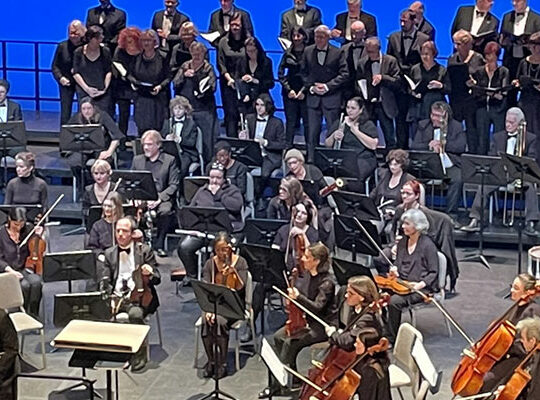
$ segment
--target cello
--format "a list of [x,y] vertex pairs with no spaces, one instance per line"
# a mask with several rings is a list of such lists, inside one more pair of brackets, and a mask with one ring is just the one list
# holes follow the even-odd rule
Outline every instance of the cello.
[[540,344],[537,344],[536,347],[531,350],[518,366],[517,366],[502,390],[496,395],[495,400],[516,400],[532,379],[530,371],[527,367],[527,364],[533,355],[540,350]]
[[[132,276],[135,286],[130,295],[130,301],[143,307],[146,308],[149,306],[153,299],[153,295],[150,286],[150,275],[144,274],[141,268],[145,265],[140,265],[133,271]],[[138,254],[140,259],[142,259],[142,243],[136,243],[136,250]]]

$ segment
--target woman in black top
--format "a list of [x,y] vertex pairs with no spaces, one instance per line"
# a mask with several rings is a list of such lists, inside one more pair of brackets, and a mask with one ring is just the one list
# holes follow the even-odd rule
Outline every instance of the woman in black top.
[[[19,278],[24,299],[24,305],[29,314],[36,318],[39,318],[39,311],[42,294],[42,279],[40,275],[36,274],[25,268],[25,263],[29,254],[28,242],[19,248],[20,244],[32,230],[32,225],[27,222],[25,209],[21,207],[11,208],[8,217],[7,224],[0,228],[0,272],[13,273]],[[35,234],[40,234],[44,231],[38,228]]]
[[240,106],[240,113],[245,116],[254,112],[253,104],[258,96],[263,93],[269,94],[270,89],[274,88],[273,68],[271,59],[266,56],[266,54],[259,41],[253,37],[248,37],[245,41],[245,50],[246,54],[245,67],[245,72],[238,84],[241,101]]
[[308,36],[305,30],[301,27],[294,27],[291,31],[290,38],[292,45],[282,56],[278,69],[278,78],[282,86],[282,93],[284,109],[286,121],[286,138],[288,147],[293,147],[295,129],[301,117],[304,132],[308,132],[307,107],[303,90],[304,86],[304,82],[301,72],[302,69],[301,62]]
[[465,121],[467,135],[468,151],[475,154],[478,152],[479,142],[477,131],[475,115],[475,100],[467,84],[469,78],[473,72],[482,67],[485,63],[482,55],[473,50],[473,39],[471,33],[462,29],[454,33],[453,38],[454,44],[456,51],[448,60],[447,68],[449,77],[451,82],[450,104],[452,108],[454,119],[460,122]]
[[[335,299],[335,282],[330,270],[329,249],[323,244],[319,242],[309,246],[302,258],[304,268],[309,277],[309,282],[306,290],[302,292],[297,287],[288,288],[288,295],[329,324],[337,324],[337,305]],[[274,341],[277,355],[283,363],[296,371],[296,357],[302,349],[316,343],[324,342],[327,338],[324,327],[310,316],[306,315],[309,328],[291,337],[287,335],[285,326],[279,329],[274,335]],[[267,398],[280,393],[281,388],[273,378],[272,384],[259,394],[259,398]]]
[[[245,296],[245,286],[247,279],[248,265],[246,260],[241,256],[234,254],[230,237],[226,232],[219,232],[214,241],[214,256],[207,260],[203,269],[202,279],[204,282],[227,286],[230,289],[237,291],[243,304]],[[227,375],[227,359],[229,335],[230,328],[236,321],[227,319],[221,316],[210,313],[203,312],[201,335],[204,346],[208,359],[204,372],[204,377],[208,378],[216,374],[219,379]],[[214,353],[214,345],[218,350],[218,354]],[[231,275],[236,276],[236,282],[232,279]]]
[[238,128],[238,124],[240,120],[238,94],[240,87],[239,83],[246,72],[246,53],[244,44],[247,36],[245,28],[243,25],[241,14],[235,13],[230,19],[230,29],[228,33],[220,39],[218,46],[218,68],[221,76],[220,85],[227,136],[232,137],[237,137]]
[[488,42],[484,49],[484,55],[486,64],[472,73],[472,78],[468,83],[470,86],[476,102],[474,107],[475,109],[478,140],[478,154],[484,155],[488,154],[490,141],[491,126],[493,126],[493,132],[498,132],[505,129],[505,112],[507,109],[507,99],[508,90],[490,91],[487,89],[501,89],[510,85],[509,70],[504,66],[498,65],[498,60],[501,50],[501,46],[496,42]]
[[4,201],[4,204],[11,205],[23,204],[34,205],[41,205],[44,212],[48,205],[47,183],[42,179],[36,176],[35,171],[35,157],[33,153],[27,152],[22,152],[15,155],[15,160],[17,177],[10,180],[7,185]]
[[346,114],[342,122],[336,121],[328,130],[333,133],[325,139],[325,143],[326,147],[334,148],[356,150],[358,158],[357,161],[358,168],[357,173],[358,180],[355,186],[356,191],[362,191],[366,179],[371,176],[377,167],[377,163],[375,151],[378,145],[378,134],[376,126],[369,118],[368,113],[360,97],[354,97],[347,101]]
[[446,94],[450,93],[451,89],[451,83],[446,68],[435,61],[435,57],[439,54],[433,41],[428,41],[421,45],[421,56],[422,62],[413,66],[410,72],[410,77],[412,81],[416,86],[414,89],[410,88],[413,98],[407,117],[409,121],[416,123],[421,120],[429,118],[431,105],[437,101],[444,101]]
[[175,76],[181,66],[192,58],[190,50],[191,44],[195,42],[199,33],[192,21],[185,21],[180,28],[179,34],[180,40],[172,49],[171,57],[169,63],[169,68],[171,76]]
[[[397,244],[395,267],[390,267],[389,277],[397,277],[406,281],[416,289],[428,293],[433,293],[437,288],[437,282],[439,265],[436,245],[427,234],[429,223],[424,213],[417,209],[409,209],[402,215],[401,219],[404,236]],[[395,342],[397,333],[401,322],[401,313],[404,308],[423,301],[423,297],[416,292],[406,295],[392,294],[388,308],[388,319],[387,324],[388,338],[391,343]]]
[[85,190],[83,194],[82,201],[83,211],[84,209],[86,213],[91,206],[101,205],[103,203],[107,196],[113,188],[113,184],[110,182],[110,178],[112,171],[110,164],[105,160],[96,160],[91,167],[91,173],[94,183],[85,187]]
[[278,195],[272,198],[267,208],[266,217],[269,219],[291,220],[291,209],[297,204],[301,202],[308,204],[312,211],[316,213],[316,208],[313,202],[305,192],[300,181],[293,176],[286,176],[281,181],[278,191]]
[[86,28],[82,22],[78,20],[74,20],[69,25],[68,30],[69,38],[59,43],[56,49],[52,64],[52,73],[59,86],[60,99],[61,103],[61,112],[60,121],[61,125],[65,125],[71,116],[73,100],[76,84],[72,73],[74,53],[77,48],[82,44],[82,40],[86,32]]
[[518,66],[517,79],[521,90],[519,106],[523,111],[526,117],[527,125],[527,130],[533,133],[538,137],[540,134],[540,46],[540,32],[535,32],[530,38],[528,44],[531,54],[522,60]]
[[98,250],[100,253],[115,244],[115,234],[114,232],[116,221],[124,217],[123,208],[123,203],[121,195],[116,192],[110,192],[102,204],[102,218],[95,222],[94,223],[90,231],[87,243],[87,249]]
[[140,136],[148,130],[155,130],[159,131],[168,115],[167,105],[168,101],[167,89],[170,81],[167,62],[164,56],[160,54],[157,50],[159,46],[159,38],[157,34],[154,30],[149,29],[142,32],[141,37],[141,41],[142,53],[137,56],[134,62],[131,77],[131,81],[137,89],[135,104],[134,117],[138,130]]
[[77,95],[80,107],[82,99],[89,97],[93,99],[96,105],[105,112],[112,115],[113,111],[111,105],[111,97],[109,89],[112,77],[112,57],[109,49],[101,44],[103,40],[103,30],[98,26],[90,26],[86,32],[85,37],[86,44],[76,49],[74,53],[73,66],[73,77],[77,84]]
[[301,181],[310,181],[316,184],[316,192],[317,197],[311,199],[318,205],[320,204],[319,191],[326,186],[326,183],[323,175],[320,169],[315,165],[306,163],[303,153],[297,149],[293,148],[285,152],[284,160],[288,171],[286,176],[292,176]]
[[193,42],[189,48],[191,59],[183,63],[178,70],[174,78],[173,83],[176,95],[183,96],[188,99],[192,106],[193,110],[192,116],[195,122],[200,129],[203,136],[203,158],[205,163],[209,163],[212,157],[213,147],[217,136],[215,90],[216,92],[216,75],[213,66],[207,61],[207,49],[205,45],[199,42]]
[[140,40],[141,30],[135,27],[130,27],[122,30],[119,35],[118,41],[118,45],[113,56],[113,62],[121,64],[121,68],[113,64],[113,72],[112,91],[114,104],[118,104],[118,125],[121,132],[125,135],[127,135],[131,103],[134,101],[135,93],[128,79],[128,75],[133,68],[133,64],[137,56],[141,53]]

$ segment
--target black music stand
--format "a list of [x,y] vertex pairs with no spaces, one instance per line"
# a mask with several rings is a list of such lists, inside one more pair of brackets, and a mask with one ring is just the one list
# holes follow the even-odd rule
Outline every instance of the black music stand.
[[[217,285],[199,281],[193,281],[192,285],[194,293],[201,310],[207,313],[212,313],[217,316],[221,316],[229,320],[245,320],[245,312],[243,303],[237,291],[228,288],[222,285]],[[214,375],[215,386],[213,391],[199,400],[229,398],[227,399],[236,400],[234,397],[220,390],[219,385],[219,378],[217,374],[218,368],[215,368]],[[216,341],[214,344],[214,355],[218,358],[218,346]],[[218,327],[216,323],[212,325],[216,336]]]
[[373,199],[365,195],[352,192],[341,191],[337,191],[332,193],[335,203],[340,214],[358,218],[360,220],[366,221],[375,220],[380,220],[380,214]]
[[374,247],[370,239],[366,237],[362,226],[376,242],[380,249],[380,240],[376,228],[371,222],[359,220],[358,218],[345,215],[334,215],[334,228],[336,240],[336,247],[347,250],[352,251],[352,261],[356,262],[357,253],[375,256],[379,254],[378,248]]
[[347,285],[349,278],[356,276],[368,276],[373,282],[373,276],[370,269],[360,264],[339,258],[335,257],[332,257],[332,267],[338,283],[341,286]]
[[[520,179],[523,186],[525,181],[533,184],[540,185],[540,168],[534,159],[527,157],[520,157],[502,153],[500,155],[504,166],[507,170],[508,175],[511,181],[518,179]],[[518,224],[518,274],[520,274],[522,269],[522,258],[523,246],[522,233],[525,220],[525,214],[521,213]],[[520,202],[523,203],[523,194],[524,192],[524,186],[520,192]],[[534,188],[530,188],[529,190],[534,190]]]
[[283,225],[287,224],[288,221],[272,219],[260,219],[250,218],[245,221],[244,235],[247,243],[271,246],[278,231]]
[[26,209],[26,213],[27,221],[32,223],[36,220],[38,215],[42,212],[42,206],[34,204],[30,205],[31,204],[21,204],[15,205],[0,205],[0,225],[6,224],[8,217],[9,213],[13,208],[17,208],[21,207]]
[[2,187],[7,186],[7,157],[9,154],[8,150],[19,147],[23,147],[26,145],[27,141],[25,125],[23,121],[10,121],[0,123],[1,154],[4,162],[3,163],[4,171],[3,176]]
[[190,203],[192,199],[198,190],[206,184],[209,183],[209,177],[205,176],[193,177],[185,177],[183,182],[184,192],[184,197],[187,203]]
[[[98,221],[102,217],[103,209],[102,205],[95,205],[88,208],[88,213],[86,225],[86,232],[90,234],[93,224]],[[129,216],[135,216],[137,208],[131,205],[123,205],[124,215]]]
[[[283,272],[287,270],[285,263],[285,256],[284,252],[265,245],[246,243],[240,244],[240,255],[246,259],[254,282],[258,282],[262,298],[266,298],[266,293],[271,290],[272,286],[276,286],[282,288],[286,288],[286,283],[284,280]],[[264,338],[265,324],[264,305],[261,311],[261,333]]]
[[478,249],[472,254],[465,256],[461,261],[479,262],[489,269],[491,268],[488,259],[495,257],[483,254],[483,233],[485,226],[485,185],[496,186],[500,186],[506,184],[505,171],[500,157],[486,156],[481,156],[469,154],[463,154],[462,159],[462,167],[463,183],[480,184],[481,207],[480,220],[479,243]]
[[236,160],[241,162],[247,166],[251,168],[262,167],[262,159],[261,148],[259,144],[253,140],[246,140],[226,137],[219,140],[223,140],[230,144],[231,148],[231,152],[232,158]]
[[[416,177],[419,182],[426,183],[432,180],[445,180],[446,175],[442,165],[441,159],[439,154],[429,151],[409,151],[409,163],[408,172],[412,175]],[[433,208],[434,198],[433,185],[432,186],[431,205]]]
[[122,195],[124,200],[154,201],[158,199],[158,195],[152,174],[150,171],[136,171],[114,170],[111,177],[111,182],[118,182],[119,179],[122,179],[118,187],[117,191]]
[[358,155],[357,151],[351,150],[340,150],[321,147],[315,148],[314,164],[326,175],[337,177],[358,178],[358,165],[357,161]]
[[112,315],[111,310],[107,301],[103,299],[101,292],[90,292],[86,293],[54,294],[54,326],[59,328],[67,325],[72,319],[98,321],[110,321]]
[[87,280],[96,278],[96,266],[95,253],[90,250],[83,250],[83,251],[52,253],[45,254],[43,270],[43,282],[68,281],[68,291],[72,294],[72,280]]

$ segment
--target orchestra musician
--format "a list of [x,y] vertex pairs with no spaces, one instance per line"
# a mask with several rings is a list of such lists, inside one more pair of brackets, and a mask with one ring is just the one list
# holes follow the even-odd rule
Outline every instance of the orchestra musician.
[[41,178],[36,176],[35,163],[35,155],[30,152],[20,152],[15,157],[15,168],[17,176],[8,182],[5,193],[4,204],[11,205],[21,205],[25,204],[32,205],[41,205],[43,212],[48,208],[48,187],[46,182]]
[[[303,267],[309,276],[309,282],[305,292],[300,292],[298,288],[292,287],[288,289],[288,295],[327,323],[336,325],[337,321],[337,305],[335,299],[335,282],[330,270],[330,260],[328,248],[320,242],[309,245],[302,259]],[[316,343],[324,342],[327,337],[323,326],[307,314],[309,328],[293,336],[288,337],[285,326],[279,329],[274,335],[274,341],[277,355],[284,364],[296,370],[296,357],[302,349]],[[277,382],[272,379],[272,384],[259,393],[259,398],[266,398],[283,393]]]
[[98,251],[98,254],[114,245],[114,237],[115,225],[118,220],[124,217],[122,196],[116,192],[109,192],[102,204],[102,217],[92,225],[87,242],[86,248]]
[[146,203],[148,210],[156,212],[157,224],[156,222],[157,229],[156,238],[154,246],[159,257],[165,257],[164,245],[165,237],[174,223],[173,215],[178,193],[179,179],[179,173],[176,159],[172,156],[161,151],[161,146],[162,138],[160,132],[153,130],[149,130],[144,133],[141,140],[143,154],[134,156],[131,168],[136,171],[151,171],[158,195],[158,199],[154,201],[150,201]]
[[277,195],[271,199],[266,212],[266,217],[270,219],[291,220],[291,211],[295,205],[301,202],[309,205],[309,209],[316,210],[316,208],[309,196],[305,193],[301,182],[293,176],[288,175],[281,180]]
[[105,160],[96,160],[91,168],[91,174],[95,183],[86,186],[81,200],[82,204],[83,210],[87,211],[92,206],[102,204],[107,196],[112,191],[113,187],[110,181],[110,177],[112,173],[112,169],[109,163]]
[[9,92],[10,88],[10,83],[4,79],[0,79],[0,123],[14,121],[23,121],[23,115],[21,110],[21,106],[16,102],[8,99],[7,96]]
[[[124,312],[128,314],[129,322],[135,324],[144,324],[144,319],[147,315],[152,314],[156,311],[159,305],[159,301],[155,287],[161,283],[161,276],[152,249],[145,244],[135,241],[133,237],[136,229],[136,221],[130,217],[123,217],[116,222],[115,235],[116,245],[109,248],[97,258],[97,275],[100,291],[114,299],[118,299],[114,308],[114,313]],[[132,371],[140,371],[145,367],[147,360],[147,344],[143,344],[141,348],[134,356],[132,360]],[[142,290],[144,294],[142,300],[133,297]],[[144,296],[148,296],[148,302]]]
[[[356,351],[358,355],[362,355],[365,350],[379,342],[383,335],[383,325],[378,310],[364,309],[379,300],[379,293],[373,281],[368,276],[355,276],[348,279],[344,298],[338,300],[342,302],[340,309],[340,330],[333,326],[326,329],[330,344],[335,345],[348,352]],[[358,364],[354,368],[361,376],[360,384],[355,393],[363,400],[391,400],[389,373],[388,368],[390,363],[387,353],[383,351],[367,356]],[[361,312],[365,312],[348,330],[342,329],[348,327]]]
[[285,154],[284,160],[288,170],[287,176],[292,176],[300,181],[304,180],[313,182],[317,184],[317,189],[318,191],[326,186],[326,183],[323,175],[320,169],[316,166],[310,163],[306,163],[304,156],[300,150],[294,148],[287,151]]
[[377,36],[377,25],[375,16],[365,12],[362,9],[362,0],[346,0],[348,11],[336,15],[336,22],[335,26],[332,30],[331,35],[332,38],[341,38],[346,43],[352,40],[351,35],[351,25],[357,21],[363,22],[366,30],[366,37]]
[[499,25],[499,20],[491,11],[494,1],[492,0],[476,0],[475,5],[463,6],[459,7],[454,18],[451,29],[452,36],[458,31],[462,29],[470,33],[474,39],[473,44],[473,50],[482,54],[485,46],[490,41],[497,41]]
[[[397,244],[394,264],[390,269],[388,275],[392,278],[398,278],[408,282],[415,290],[422,291],[428,294],[437,290],[437,280],[439,265],[436,245],[428,235],[429,223],[425,214],[417,209],[409,209],[401,216],[402,228],[404,236]],[[401,322],[401,314],[404,309],[410,306],[423,301],[424,297],[414,291],[406,295],[392,294],[388,308],[387,337],[393,345]]]
[[174,46],[180,42],[180,31],[181,27],[185,22],[189,21],[189,17],[184,14],[177,9],[179,2],[178,0],[164,0],[164,9],[153,13],[151,28],[156,31],[160,39],[160,51],[168,58]]
[[9,315],[5,310],[0,309],[0,397],[5,400],[17,400],[17,393],[12,391],[12,387],[11,383],[18,371],[19,344],[17,332]]
[[[515,155],[519,155],[518,143],[522,143],[523,147],[521,155],[536,159],[537,153],[537,136],[529,132],[522,132],[520,125],[525,121],[525,117],[521,109],[512,106],[506,113],[505,126],[505,130],[494,133],[489,153],[490,155],[495,156],[501,153]],[[525,210],[525,227],[523,232],[530,236],[537,237],[540,233],[536,230],[535,225],[540,219],[540,215],[536,193],[536,185],[525,181],[523,189],[524,191]],[[461,229],[470,232],[480,231],[479,223],[481,210],[481,201],[480,188],[478,187],[469,215],[471,219],[470,223]],[[498,186],[490,185],[484,186],[484,205],[487,205],[487,201],[488,197],[493,191],[498,190]],[[525,134],[525,143],[521,142]]]
[[409,6],[409,10],[415,13],[415,25],[417,30],[429,36],[431,41],[435,41],[435,33],[436,31],[434,26],[426,19],[424,15],[425,11],[425,5],[420,1],[415,1]]
[[[247,182],[247,174],[248,170],[246,165],[232,157],[232,150],[231,146],[228,142],[221,140],[216,143],[214,147],[214,161],[222,165],[225,171],[225,177],[229,182],[231,184],[237,187],[244,196],[246,192]],[[207,166],[206,170],[207,176],[212,166],[212,162]]]
[[314,43],[314,29],[318,26],[322,24],[322,16],[320,9],[307,4],[307,0],[293,0],[293,8],[283,13],[281,19],[280,37],[290,40],[292,31],[294,29],[302,28],[306,33],[306,44],[309,45]]
[[72,69],[73,65],[73,60],[75,49],[81,45],[86,32],[86,28],[82,22],[78,20],[72,20],[68,27],[68,39],[59,43],[56,49],[51,68],[54,78],[58,83],[61,107],[60,114],[60,124],[65,125],[71,116],[72,110],[73,99],[75,92],[75,87],[76,83],[73,77]]
[[126,12],[113,6],[110,0],[99,0],[100,6],[95,7],[88,10],[86,18],[86,27],[88,28],[94,25],[100,26],[104,34],[104,42],[110,50],[113,53],[117,44],[120,31],[126,27]]
[[[247,261],[241,256],[234,253],[230,236],[226,232],[221,232],[216,235],[213,247],[214,251],[214,255],[204,264],[202,275],[202,281],[209,283],[226,286],[239,292],[239,296],[243,303],[245,294],[245,284],[247,280],[248,266]],[[219,315],[203,312],[201,335],[208,361],[204,368],[203,376],[206,378],[212,377],[215,373],[220,380],[227,375],[227,357],[230,327],[237,321],[229,320]],[[217,345],[218,354],[214,353],[214,345]],[[214,329],[214,325],[217,325],[216,329]]]
[[[28,244],[28,242],[19,248],[19,244],[23,241],[33,228],[31,224],[27,222],[26,209],[22,207],[15,207],[10,209],[8,216],[7,223],[0,228],[0,272],[6,272],[14,274],[19,278],[24,299],[24,305],[29,314],[35,318],[39,319],[39,311],[42,294],[42,288],[43,282],[41,276],[26,268],[25,263],[30,254]],[[38,228],[34,234],[40,235],[43,233],[43,229]]]

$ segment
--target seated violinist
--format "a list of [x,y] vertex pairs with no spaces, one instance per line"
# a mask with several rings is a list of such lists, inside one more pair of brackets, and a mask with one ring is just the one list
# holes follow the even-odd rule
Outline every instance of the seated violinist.
[[423,301],[423,296],[414,291],[421,291],[425,293],[432,293],[437,289],[438,263],[437,247],[427,234],[429,223],[425,214],[417,209],[409,209],[401,216],[402,227],[404,236],[397,244],[395,259],[395,264],[389,269],[388,278],[405,281],[411,289],[407,295],[392,294],[388,307],[387,338],[393,345],[401,322],[402,310],[412,305]]
[[[245,294],[245,283],[247,279],[247,275],[248,267],[247,262],[243,257],[233,253],[231,238],[226,232],[219,232],[214,241],[214,256],[208,259],[203,268],[202,280],[205,282],[226,286],[239,292],[240,298],[243,302]],[[227,360],[229,333],[230,328],[236,321],[227,319],[221,316],[210,313],[203,313],[201,334],[208,361],[204,370],[204,378],[212,377],[215,373],[220,380],[227,375]],[[213,353],[216,348],[219,354]]]
[[[117,220],[115,234],[116,245],[109,248],[97,258],[97,274],[100,291],[115,300],[114,313],[127,312],[130,323],[144,324],[144,318],[149,314],[154,313],[159,305],[159,301],[155,287],[160,284],[161,278],[152,249],[145,244],[135,242],[133,236],[136,229],[136,221],[128,216]],[[146,357],[147,353],[146,345],[143,345],[139,351],[134,355],[132,362],[132,371],[138,371],[144,368],[147,361]]]
[[[330,270],[329,250],[323,243],[317,242],[307,248],[302,258],[303,268],[310,276],[309,284],[306,290],[301,292],[294,286],[288,288],[288,295],[323,320],[330,324],[335,324],[337,320],[337,312],[335,298],[335,282]],[[307,325],[303,327],[295,327],[288,324],[278,330],[274,335],[275,346],[277,355],[284,364],[296,370],[296,357],[302,349],[316,343],[324,342],[327,338],[324,327],[310,316],[306,314]],[[284,392],[276,381],[272,380],[271,385],[259,393],[259,398],[267,398]]]
[[301,182],[296,178],[292,176],[285,176],[281,181],[278,191],[278,195],[274,196],[270,201],[266,211],[266,218],[271,219],[291,220],[291,209],[297,204],[301,202],[308,204],[312,211],[316,213],[316,208],[309,196],[305,193]]
[[[366,349],[378,343],[383,335],[382,321],[380,319],[378,302],[380,298],[374,282],[366,276],[357,276],[349,278],[344,298],[338,300],[345,303],[340,309],[340,324],[342,328],[338,330],[332,326],[326,329],[331,344],[347,352],[364,349],[356,354],[362,355]],[[360,374],[361,380],[356,392],[361,400],[391,400],[389,375],[388,371],[389,361],[387,353],[383,351],[367,356],[353,369]]]
[[[31,224],[27,223],[26,210],[23,206],[10,209],[8,216],[7,224],[0,228],[0,272],[4,272],[13,273],[19,278],[24,299],[24,305],[29,314],[35,318],[39,318],[39,311],[42,294],[42,288],[43,282],[41,276],[31,269],[26,267],[26,262],[30,254],[28,240],[24,245],[19,248],[19,244],[28,236],[33,228]],[[42,234],[43,228],[38,228],[35,234]]]

